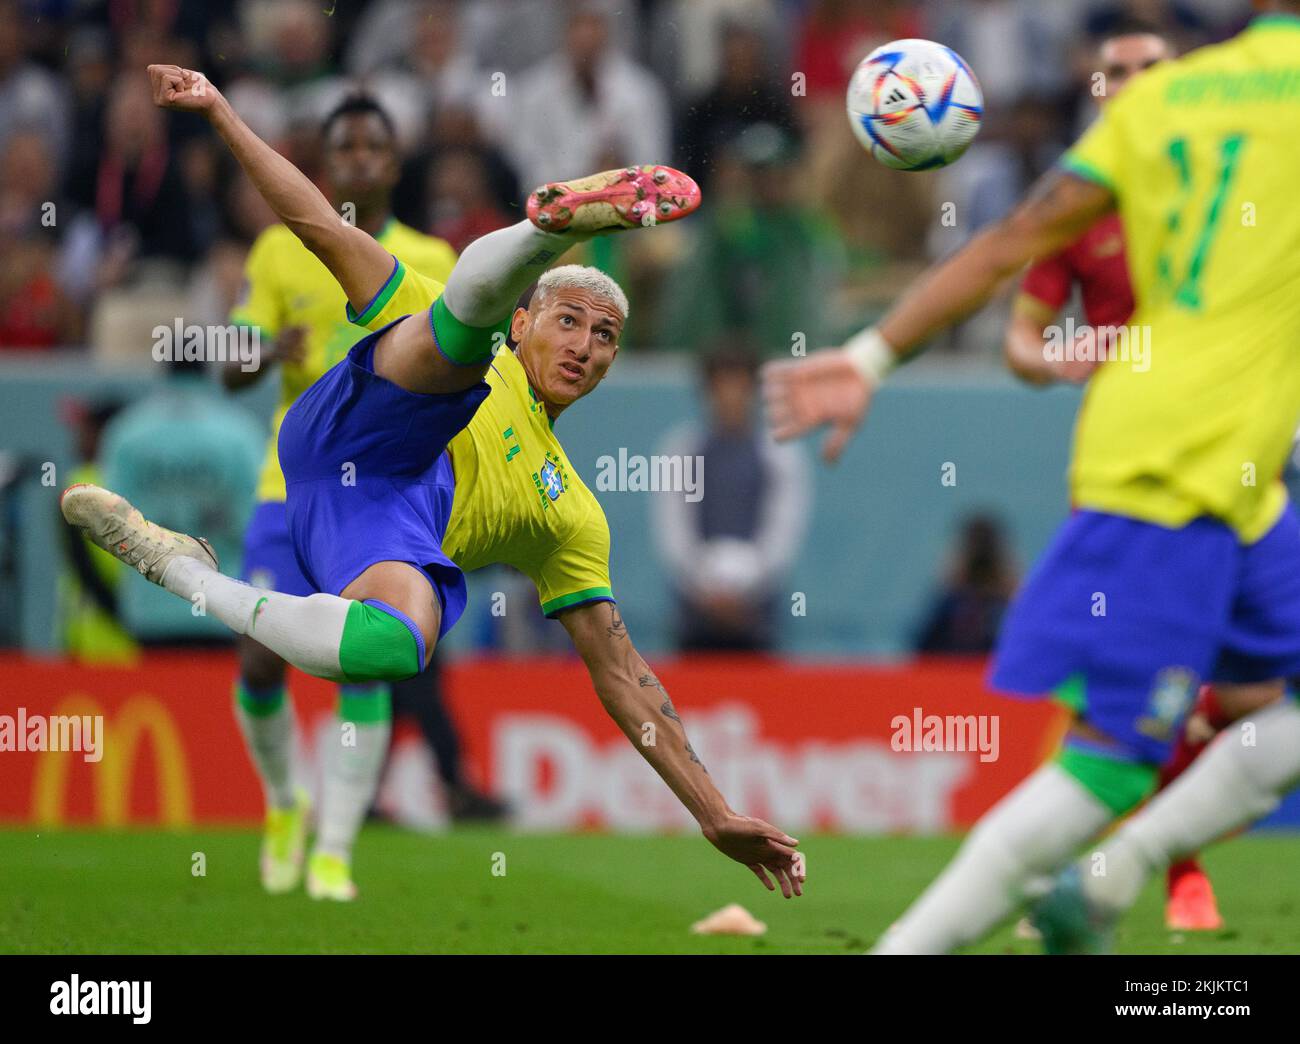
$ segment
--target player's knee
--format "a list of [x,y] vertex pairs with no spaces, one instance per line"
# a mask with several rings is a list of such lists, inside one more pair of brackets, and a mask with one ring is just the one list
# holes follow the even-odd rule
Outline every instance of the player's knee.
[[346,680],[350,682],[379,681],[399,681],[419,674],[427,665],[436,637],[436,630],[430,636],[427,623],[423,626],[401,609],[381,601],[372,599],[365,601],[354,601],[349,611],[340,648],[340,666]]

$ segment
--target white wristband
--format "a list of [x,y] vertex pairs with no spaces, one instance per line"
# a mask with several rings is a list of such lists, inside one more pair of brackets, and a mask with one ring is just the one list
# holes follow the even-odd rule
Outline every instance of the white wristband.
[[869,383],[874,386],[879,385],[888,373],[898,365],[899,359],[889,344],[874,326],[857,334],[844,344],[844,350],[850,360]]

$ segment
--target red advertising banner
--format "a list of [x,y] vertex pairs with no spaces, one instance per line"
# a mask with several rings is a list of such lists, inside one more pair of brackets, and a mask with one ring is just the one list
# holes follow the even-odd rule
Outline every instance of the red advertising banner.
[[[982,663],[929,661],[896,668],[794,665],[775,659],[731,657],[667,660],[655,664],[712,776],[733,806],[794,831],[812,828],[858,833],[935,832],[966,827],[1050,752],[1065,726],[1064,713],[1050,703],[1000,698],[984,690]],[[255,822],[262,816],[261,792],[232,713],[233,656],[208,653],[150,653],[133,668],[95,667],[0,654],[0,820],[49,826]],[[651,832],[689,827],[687,814],[608,718],[577,659],[463,661],[447,670],[447,691],[473,773],[512,802],[520,827],[541,830],[592,828]],[[434,826],[443,818],[427,756],[410,730],[400,731],[381,800],[401,818]],[[337,702],[332,684],[295,674],[290,685],[299,722],[304,782],[315,783],[315,750]],[[668,742],[648,729],[642,741]]]

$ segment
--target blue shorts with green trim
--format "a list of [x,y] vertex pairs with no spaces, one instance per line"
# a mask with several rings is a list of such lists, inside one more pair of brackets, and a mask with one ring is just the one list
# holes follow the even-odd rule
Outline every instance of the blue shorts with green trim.
[[286,518],[297,561],[314,590],[337,595],[368,567],[382,561],[404,561],[426,572],[442,604],[440,636],[447,633],[463,613],[468,598],[463,574],[441,548],[453,501],[455,479],[446,446],[466,426],[491,389],[483,380],[465,391],[441,396],[412,393],[374,373],[372,349],[386,327],[359,340],[342,360],[302,394],[283,417],[277,449],[287,485]]
[[1164,762],[1203,681],[1252,682],[1300,674],[1300,521],[1290,504],[1275,526],[1258,542],[1245,546],[1231,529],[1217,520],[1202,517],[1177,530],[1101,512],[1079,511],[1064,523],[1005,617],[991,669],[990,684],[996,689],[1033,697],[1047,696],[1072,677],[1083,681],[1083,719],[1115,741],[1134,760]]

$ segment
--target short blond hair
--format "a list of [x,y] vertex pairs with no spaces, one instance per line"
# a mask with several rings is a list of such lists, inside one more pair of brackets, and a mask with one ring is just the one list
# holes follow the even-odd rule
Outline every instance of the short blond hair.
[[599,269],[589,266],[570,264],[548,269],[538,281],[533,301],[542,304],[552,291],[567,288],[583,289],[611,301],[626,322],[629,312],[629,304],[625,293],[616,281]]

